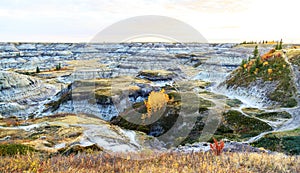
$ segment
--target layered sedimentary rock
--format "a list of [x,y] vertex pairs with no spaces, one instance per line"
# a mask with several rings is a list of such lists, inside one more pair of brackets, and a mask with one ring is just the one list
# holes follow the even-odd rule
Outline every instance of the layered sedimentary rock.
[[30,76],[20,74],[13,72],[5,71],[1,71],[0,74],[0,106],[1,113],[3,117],[10,116],[24,117],[33,116],[38,110],[40,105],[56,93],[55,87],[48,84],[44,84],[42,81]]
[[46,151],[52,153],[59,152],[67,155],[70,152],[91,147],[102,151],[109,152],[133,152],[149,149],[162,149],[164,148],[163,144],[154,138],[148,137],[143,133],[122,129],[119,127],[110,124],[97,118],[94,118],[83,115],[69,115],[65,114],[63,115],[57,115],[34,120],[30,120],[26,122],[20,122],[20,126],[14,127],[2,127],[8,125],[7,120],[5,121],[0,120],[0,141],[8,141],[13,140],[17,143],[20,143],[31,146],[40,151]]
[[[232,44],[201,44],[191,43],[187,44],[175,43],[130,43],[110,44],[58,43],[0,43],[0,69],[4,71],[14,71],[27,75],[22,75],[12,72],[6,72],[18,76],[11,79],[2,79],[5,80],[11,80],[20,78],[20,82],[24,81],[29,83],[25,86],[1,90],[1,102],[0,113],[4,116],[11,116],[16,115],[21,117],[36,116],[46,116],[55,113],[74,113],[78,112],[94,114],[106,120],[110,120],[112,117],[117,116],[120,112],[114,108],[113,103],[105,104],[99,99],[80,99],[74,83],[78,81],[114,78],[121,76],[127,76],[143,78],[153,82],[147,86],[141,85],[141,92],[147,93],[139,95],[135,98],[129,98],[133,103],[144,100],[154,87],[161,87],[167,85],[171,85],[173,81],[190,80],[190,79],[203,80],[210,82],[220,82],[252,52],[252,48],[236,47]],[[58,64],[62,66],[63,70],[55,70]],[[39,73],[35,73],[37,66],[42,71]],[[93,86],[89,86],[90,90],[94,90]],[[88,94],[93,98],[93,93]],[[32,80],[34,84],[30,84]]]

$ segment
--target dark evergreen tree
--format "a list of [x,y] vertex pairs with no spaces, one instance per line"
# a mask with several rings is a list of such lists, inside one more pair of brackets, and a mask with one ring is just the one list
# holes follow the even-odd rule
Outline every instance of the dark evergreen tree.
[[40,69],[37,65],[36,69],[36,73],[40,73]]
[[278,50],[282,50],[283,47],[282,46],[283,42],[281,38],[278,48]]
[[256,58],[257,57],[259,52],[258,51],[258,46],[255,46],[255,48],[253,52],[254,58]]
[[255,63],[257,69],[258,68],[261,66],[261,58],[262,57],[258,56],[257,55]]
[[56,64],[56,70],[61,70],[61,64],[60,62],[57,66]]
[[243,59],[241,65],[242,68],[244,68],[244,65],[247,64],[247,60]]
[[275,49],[275,50],[279,50],[279,43],[277,42]]

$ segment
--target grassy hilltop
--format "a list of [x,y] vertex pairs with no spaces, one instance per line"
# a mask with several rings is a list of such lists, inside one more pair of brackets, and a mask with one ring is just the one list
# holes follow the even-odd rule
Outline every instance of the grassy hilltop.
[[[286,53],[287,50],[284,51],[276,46],[276,49],[272,49],[267,53],[262,56],[258,54],[258,47],[256,46],[253,52],[253,56],[248,59],[243,61],[240,67],[232,73],[230,79],[225,82],[226,86],[235,88],[240,87],[246,88],[253,85],[258,83],[267,84],[273,84],[276,86],[270,88],[266,91],[268,99],[274,102],[281,107],[294,107],[297,105],[296,96],[296,90],[294,82],[292,78],[292,69]],[[291,60],[291,62],[296,62],[300,60]]]

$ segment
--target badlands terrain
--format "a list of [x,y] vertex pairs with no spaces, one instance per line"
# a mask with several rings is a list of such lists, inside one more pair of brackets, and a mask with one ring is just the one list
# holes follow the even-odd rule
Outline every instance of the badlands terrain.
[[[275,45],[258,45],[259,55],[253,55],[255,45],[230,44],[164,43],[115,43],[95,44],[73,43],[0,43],[0,155],[14,155],[24,150],[32,152],[45,153],[50,156],[65,155],[86,151],[91,152],[125,153],[140,152],[170,152],[189,153],[210,151],[209,143],[214,138],[225,141],[224,152],[281,153],[288,155],[299,155],[300,151],[300,48],[295,45],[285,45],[282,50],[272,50]],[[151,93],[162,93],[168,97],[164,107],[150,116],[148,104]]]

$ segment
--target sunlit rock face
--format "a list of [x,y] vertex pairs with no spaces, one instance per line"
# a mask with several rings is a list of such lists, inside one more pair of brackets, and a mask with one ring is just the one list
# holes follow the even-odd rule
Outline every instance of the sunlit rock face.
[[21,126],[15,127],[5,127],[1,126],[6,123],[0,119],[0,140],[21,140],[21,143],[34,147],[37,151],[45,151],[51,153],[60,153],[67,154],[73,149],[80,148],[82,149],[90,147],[94,145],[99,150],[107,152],[135,152],[148,149],[163,149],[165,145],[157,140],[157,139],[146,136],[146,134],[129,130],[125,130],[117,126],[112,125],[102,120],[84,115],[70,115],[64,114],[62,115],[58,115],[36,119],[31,119],[27,121],[27,124],[21,124]]

